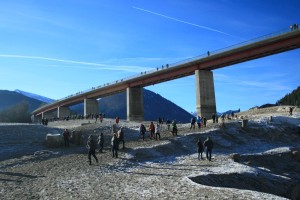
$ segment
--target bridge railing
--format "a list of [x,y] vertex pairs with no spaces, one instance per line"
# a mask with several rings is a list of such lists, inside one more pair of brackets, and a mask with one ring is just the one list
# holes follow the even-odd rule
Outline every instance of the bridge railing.
[[209,56],[208,53],[203,54],[187,59],[171,64],[170,63],[170,67],[175,67],[182,64],[189,62],[195,61],[206,57],[222,53],[228,51],[251,44],[268,39],[282,35],[283,35],[292,31],[289,29],[282,29],[280,31],[262,36],[256,38],[240,43],[230,46],[220,49],[212,51],[209,51]]
[[[101,85],[82,91],[76,93],[55,101],[51,103],[55,103],[69,98],[72,97],[78,96],[85,93],[93,91],[93,90],[105,87],[124,81],[143,76],[146,74],[151,74],[160,70],[164,70],[164,69],[176,67],[185,63],[190,62],[196,61],[203,58],[214,55],[218,54],[231,50],[251,44],[268,39],[282,35],[283,35],[292,31],[289,29],[282,29],[280,31],[262,36],[237,44],[227,47],[213,51],[209,51],[209,55],[206,53],[190,58],[177,62],[171,64],[167,64],[160,67],[156,67],[155,69],[147,71],[142,72],[138,74],[121,79],[109,83],[105,83]],[[47,107],[49,104],[48,104],[38,108],[40,109],[44,107]],[[300,30],[295,30],[298,31]]]

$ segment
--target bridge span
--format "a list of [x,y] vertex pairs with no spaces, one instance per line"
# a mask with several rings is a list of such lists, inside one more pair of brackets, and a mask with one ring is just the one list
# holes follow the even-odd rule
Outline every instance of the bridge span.
[[143,99],[142,88],[151,85],[191,75],[195,75],[196,79],[196,110],[198,115],[210,118],[211,114],[216,112],[216,103],[215,99],[213,75],[212,70],[255,59],[295,49],[300,47],[300,30],[286,30],[279,32],[264,36],[222,49],[205,54],[173,64],[163,66],[147,72],[142,72],[134,77],[126,78],[107,84],[102,85],[87,91],[78,93],[56,101],[38,108],[32,112],[33,116],[44,118],[53,117],[54,111],[58,118],[70,115],[68,107],[77,104],[84,102],[84,115],[91,113],[99,113],[98,108],[98,103],[97,99],[103,97],[124,91],[127,91],[127,120],[135,120],[142,121],[144,118]]

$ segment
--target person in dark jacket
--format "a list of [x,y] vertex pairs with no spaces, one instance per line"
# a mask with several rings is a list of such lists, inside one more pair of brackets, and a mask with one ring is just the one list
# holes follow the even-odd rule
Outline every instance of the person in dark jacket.
[[203,159],[202,154],[204,149],[203,144],[200,138],[198,138],[197,145],[198,150],[197,148],[198,155],[198,159],[199,161],[201,157],[201,161]]
[[173,136],[177,136],[178,129],[177,128],[177,122],[175,118],[172,122],[172,132]]
[[146,129],[144,125],[142,123],[140,126],[140,133],[142,137],[142,138],[144,142],[145,137]]
[[190,129],[193,129],[191,128],[195,129],[195,125],[196,119],[197,118],[193,117],[191,119],[191,124]]
[[65,147],[69,147],[69,143],[70,133],[68,130],[69,129],[65,129],[63,133]]
[[116,133],[114,133],[114,134],[111,141],[112,149],[112,157],[114,157],[118,158],[118,152],[119,144],[119,140]]
[[203,121],[204,128],[205,126],[206,128],[207,120],[204,116]]
[[204,141],[204,147],[206,147],[206,158],[210,161],[211,161],[211,157],[213,146],[214,145],[210,137],[206,137],[208,138]]
[[90,135],[87,142],[88,154],[89,163],[91,166],[91,154],[95,159],[98,164],[98,160],[95,154],[95,151],[97,147],[97,143],[95,139],[94,139],[92,135]]
[[[160,140],[161,138],[160,132],[161,130],[161,126],[158,122],[155,129],[155,138],[156,140]],[[160,137],[157,137],[158,136]]]
[[99,150],[100,153],[103,153],[104,143],[104,137],[102,132],[98,138]]

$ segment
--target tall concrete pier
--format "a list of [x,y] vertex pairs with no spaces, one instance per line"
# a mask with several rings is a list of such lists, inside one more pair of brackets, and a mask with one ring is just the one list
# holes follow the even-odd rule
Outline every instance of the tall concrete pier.
[[136,87],[132,88],[128,88],[126,89],[127,99],[127,120],[130,121],[143,121],[144,119],[144,114],[143,95],[143,88],[141,87]]
[[216,104],[214,86],[213,74],[212,71],[200,70],[196,70],[195,72],[196,86],[196,107],[197,115],[199,115],[208,119],[210,119],[213,113],[216,113]]

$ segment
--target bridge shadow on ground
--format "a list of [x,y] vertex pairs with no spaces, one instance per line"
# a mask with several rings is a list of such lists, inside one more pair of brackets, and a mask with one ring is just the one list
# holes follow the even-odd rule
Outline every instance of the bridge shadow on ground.
[[203,185],[215,187],[232,188],[243,190],[249,190],[267,193],[291,199],[300,199],[300,167],[298,162],[292,158],[292,154],[291,151],[286,153],[281,153],[261,155],[242,155],[239,161],[240,163],[257,169],[257,173],[246,173],[216,174],[200,175],[202,176],[190,177],[193,182]]

